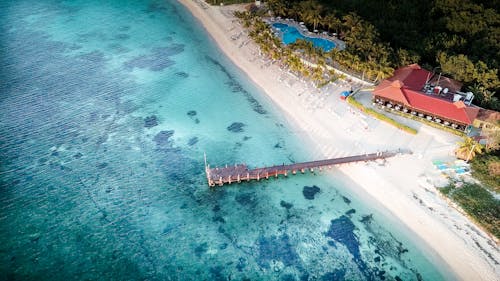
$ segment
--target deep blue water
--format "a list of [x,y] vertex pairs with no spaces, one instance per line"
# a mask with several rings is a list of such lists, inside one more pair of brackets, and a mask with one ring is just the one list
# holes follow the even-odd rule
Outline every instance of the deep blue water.
[[357,198],[346,188],[325,175],[308,175],[209,189],[205,180],[203,157],[205,151],[212,166],[245,162],[253,166],[308,160],[315,155],[303,148],[300,139],[285,118],[247,78],[224,57],[188,12],[175,1],[146,0],[136,1],[57,1],[11,0],[0,3],[0,280],[420,280],[443,280],[442,270],[396,221]]
[[282,23],[275,23],[271,25],[280,31],[282,40],[285,44],[289,44],[293,43],[298,39],[306,40],[312,42],[315,47],[320,48],[327,52],[336,47],[336,44],[332,41],[321,38],[311,37],[305,36],[295,27]]

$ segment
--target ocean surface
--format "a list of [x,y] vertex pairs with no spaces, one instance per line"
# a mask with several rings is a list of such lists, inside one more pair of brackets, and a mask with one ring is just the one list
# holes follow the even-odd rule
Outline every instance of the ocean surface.
[[249,79],[223,56],[195,19],[178,2],[165,0],[109,1],[2,0],[0,4],[0,280],[441,280],[449,278],[405,228],[374,205],[360,199],[330,176],[308,174],[284,179],[255,182],[208,189],[204,172],[204,152],[212,166],[244,162],[253,167],[314,159],[314,153],[302,144],[301,135]]

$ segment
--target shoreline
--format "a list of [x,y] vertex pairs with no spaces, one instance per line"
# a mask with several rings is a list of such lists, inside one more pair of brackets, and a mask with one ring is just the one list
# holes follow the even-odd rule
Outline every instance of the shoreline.
[[[340,83],[336,84],[331,94],[326,96],[304,83],[282,71],[276,66],[262,60],[258,55],[258,49],[250,39],[245,37],[243,28],[231,16],[231,10],[242,6],[226,6],[222,7],[210,6],[201,1],[191,0],[177,0],[197,18],[225,55],[251,79],[284,114],[291,124],[307,134],[305,142],[312,144],[314,157],[338,157],[387,149],[410,148],[415,154],[411,156],[400,156],[395,159],[388,160],[384,166],[380,166],[375,163],[343,166],[331,174],[341,174],[340,182],[349,182],[349,189],[375,201],[410,231],[416,235],[416,240],[424,242],[430,251],[431,260],[441,259],[457,278],[464,280],[495,280],[500,274],[500,268],[494,263],[500,261],[500,253],[496,244],[484,232],[473,225],[467,218],[451,207],[439,196],[438,191],[426,188],[424,183],[428,182],[432,175],[431,160],[438,158],[450,158],[455,144],[458,138],[421,124],[417,136],[410,136],[390,126],[363,116],[338,99],[338,94],[350,85]],[[230,38],[234,34],[239,34],[237,39]],[[357,185],[353,188],[351,182]],[[448,280],[453,277],[445,276]]]

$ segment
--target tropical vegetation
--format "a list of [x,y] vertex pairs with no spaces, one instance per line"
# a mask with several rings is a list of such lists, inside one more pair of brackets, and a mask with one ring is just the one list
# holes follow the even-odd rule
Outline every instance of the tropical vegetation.
[[[500,130],[496,129],[492,128],[494,129],[483,129],[481,133],[486,138],[487,142],[485,146],[486,151],[491,151],[500,150]],[[496,127],[500,129],[500,121],[497,121]]]
[[451,199],[455,202],[477,223],[485,228],[489,232],[499,239],[500,237],[500,200],[495,198],[492,193],[485,189],[481,185],[470,183],[463,183],[459,186],[455,183],[451,183],[447,186],[439,189],[443,194]]
[[465,137],[462,141],[458,143],[458,147],[455,151],[455,155],[459,158],[468,161],[472,159],[477,155],[482,153],[483,151],[483,146],[475,141],[473,138],[469,137]]
[[474,178],[478,179],[481,183],[493,192],[500,193],[500,150],[494,150],[483,154],[478,156],[471,161],[472,174]]
[[500,81],[498,73],[500,54],[500,16],[498,12],[500,5],[498,0],[489,1],[471,0],[442,0],[424,1],[402,0],[338,0],[333,2],[325,0],[268,0],[267,5],[275,15],[304,21],[310,29],[320,28],[337,34],[346,44],[347,48],[342,51],[335,49],[324,55],[338,68],[357,72],[362,77],[376,81],[384,78],[391,74],[394,68],[413,63],[419,63],[429,69],[433,69],[465,83],[464,88],[477,94],[474,102],[484,107],[499,110],[500,104],[497,93],[500,88]]
[[500,238],[500,201],[497,196],[500,191],[500,150],[494,150],[490,147],[484,147],[476,142],[471,138],[466,137],[459,145],[456,153],[462,155],[464,159],[470,159],[471,168],[473,177],[481,182],[480,184],[464,183],[451,183],[447,186],[439,190],[455,202],[479,224],[483,226],[488,231],[498,238]]
[[343,75],[336,72],[332,68],[327,65],[323,50],[318,48],[315,48],[311,42],[304,40],[298,40],[294,43],[283,47],[281,40],[272,33],[272,31],[264,21],[259,17],[252,13],[246,12],[236,12],[235,16],[241,20],[244,27],[248,28],[250,36],[259,47],[260,51],[272,61],[269,62],[279,63],[282,68],[287,68],[290,72],[294,73],[300,78],[308,78],[315,82],[317,87],[344,77]]
[[[268,12],[264,10],[253,9],[253,13],[236,13],[250,31],[250,35],[265,55],[302,77],[309,77],[321,85],[339,77],[329,66],[358,75],[362,79],[377,82],[391,75],[395,68],[413,63],[418,63],[429,69],[443,73],[465,83],[464,89],[476,93],[475,103],[484,107],[499,110],[500,104],[497,95],[500,85],[498,74],[500,51],[500,17],[498,13],[499,0],[487,2],[476,0],[441,0],[423,1],[401,0],[338,0],[334,2],[323,0],[267,0],[267,6],[274,15],[302,21],[311,29],[322,29],[334,34],[346,42],[346,50],[333,49],[328,52],[313,47],[311,43],[299,40],[294,44],[284,46],[268,27],[256,14]],[[483,185],[470,183],[452,183],[439,190],[460,206],[474,220],[495,236],[500,239],[500,201],[495,196],[500,190],[500,142],[484,147],[471,138],[465,137],[456,150],[456,155],[470,162],[472,174]],[[368,114],[412,134],[417,134],[416,130],[363,105],[349,95],[346,102]],[[303,58],[313,64],[306,63]]]

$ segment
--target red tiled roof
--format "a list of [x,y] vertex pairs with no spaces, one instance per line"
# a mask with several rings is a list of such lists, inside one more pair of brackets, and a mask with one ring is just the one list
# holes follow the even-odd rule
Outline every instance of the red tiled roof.
[[479,108],[471,107],[465,105],[462,101],[458,101],[454,103],[434,96],[430,96],[422,93],[410,90],[404,90],[405,93],[411,107],[429,113],[466,124],[472,124],[479,111]]
[[413,64],[408,66],[400,68],[395,71],[393,76],[386,80],[393,81],[399,80],[400,81],[409,88],[415,90],[421,90],[427,80],[431,78],[432,73],[426,70],[421,68],[418,64]]
[[408,105],[409,105],[408,101],[402,90],[404,86],[399,80],[392,82],[388,80],[384,80],[378,85],[374,91],[385,92],[390,93],[391,97],[387,97],[392,100],[403,103],[403,104]]
[[465,124],[472,124],[478,113],[479,109],[474,107],[466,106],[462,101],[454,102],[426,94],[421,91],[431,74],[429,71],[422,69],[416,64],[401,68],[395,71],[394,76],[383,81],[374,89],[373,94],[382,97],[398,102],[406,106],[438,116]]

